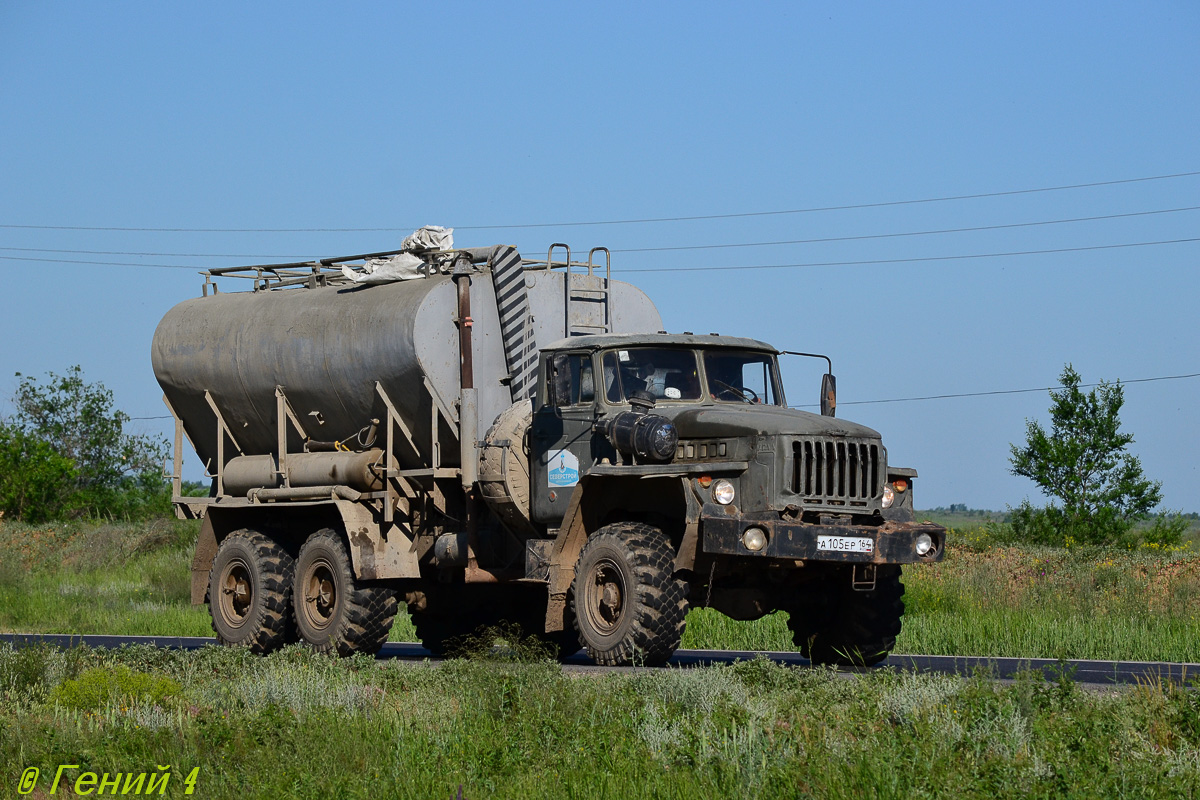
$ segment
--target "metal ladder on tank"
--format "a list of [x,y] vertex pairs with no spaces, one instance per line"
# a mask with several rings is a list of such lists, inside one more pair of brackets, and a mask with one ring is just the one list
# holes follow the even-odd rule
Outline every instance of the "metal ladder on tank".
[[[611,255],[607,247],[595,247],[590,250],[586,264],[574,264],[571,259],[570,248],[561,242],[550,245],[547,263],[553,265],[552,254],[556,248],[563,248],[566,252],[564,282],[564,317],[565,337],[609,333],[612,329],[610,301],[611,273]],[[606,258],[604,276],[597,274],[598,265],[593,263],[597,252],[603,252]],[[586,268],[586,272],[573,270],[576,266]]]

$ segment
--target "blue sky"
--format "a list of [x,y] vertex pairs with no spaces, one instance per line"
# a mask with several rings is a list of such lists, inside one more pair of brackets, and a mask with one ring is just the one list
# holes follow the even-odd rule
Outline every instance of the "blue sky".
[[[841,414],[881,430],[892,463],[919,468],[918,504],[1001,508],[1038,495],[1031,483],[1008,474],[1008,444],[1022,438],[1026,418],[1047,419],[1046,393],[861,405],[856,401],[1050,386],[1070,361],[1088,382],[1199,373],[1197,242],[986,258],[944,258],[1200,238],[1200,210],[978,231],[866,239],[856,237],[1120,215],[1200,206],[1200,175],[975,199],[677,222],[487,229],[479,226],[701,216],[848,206],[1106,182],[1200,171],[1200,6],[1194,3],[1013,3],[981,12],[976,4],[525,4],[279,4],[40,3],[0,0],[0,226],[301,229],[305,232],[161,232],[1,227],[0,397],[10,395],[16,371],[39,375],[78,363],[135,417],[164,414],[148,358],[153,327],[170,305],[199,293],[198,267],[388,249],[422,223],[454,226],[460,246],[511,243],[533,256],[555,241],[620,250],[834,238],[836,242],[615,254],[614,270],[655,298],[668,329],[749,335],[785,348],[831,353],[839,380]],[[1199,378],[1128,385],[1123,418],[1149,475],[1163,481],[1166,506],[1196,511]],[[816,400],[818,369],[797,361],[786,370],[790,403]],[[701,267],[851,262],[892,263],[729,270]],[[76,264],[64,260],[184,265],[193,269]],[[317,232],[315,228],[398,228],[395,232]],[[146,420],[143,431],[166,434],[166,421]]]

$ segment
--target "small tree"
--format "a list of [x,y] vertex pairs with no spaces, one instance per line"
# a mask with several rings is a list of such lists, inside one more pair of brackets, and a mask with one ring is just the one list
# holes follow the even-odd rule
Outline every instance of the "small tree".
[[166,443],[147,436],[126,433],[124,429],[131,417],[113,408],[113,393],[100,383],[85,382],[80,366],[72,366],[64,376],[51,372],[44,386],[33,378],[17,375],[21,379],[13,401],[17,411],[11,421],[27,438],[42,442],[74,466],[74,483],[67,504],[77,511],[94,516],[131,518],[169,510],[166,483],[161,474],[162,459],[167,451]]
[[34,523],[43,522],[59,515],[74,490],[77,476],[73,462],[57,453],[50,445],[16,427],[0,422],[0,510],[7,516]]
[[1024,446],[1011,445],[1012,473],[1032,479],[1045,494],[1060,499],[1061,506],[1033,507],[1026,499],[1013,515],[1014,532],[1022,539],[1047,544],[1061,544],[1069,537],[1081,543],[1105,544],[1122,540],[1138,519],[1145,518],[1161,500],[1161,484],[1145,478],[1139,459],[1126,450],[1134,436],[1120,431],[1119,413],[1124,401],[1121,383],[1102,382],[1086,394],[1080,390],[1081,376],[1067,363],[1059,379],[1063,389],[1051,392],[1051,429],[1048,435],[1039,422],[1027,419],[1027,437]]

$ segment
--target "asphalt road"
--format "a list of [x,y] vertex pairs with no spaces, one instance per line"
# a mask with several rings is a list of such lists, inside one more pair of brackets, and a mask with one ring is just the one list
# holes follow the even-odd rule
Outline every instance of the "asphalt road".
[[[928,673],[969,676],[981,673],[995,679],[1011,679],[1021,672],[1038,670],[1049,680],[1054,680],[1064,673],[1075,682],[1101,686],[1156,681],[1185,682],[1194,676],[1200,676],[1200,664],[1188,663],[1033,659],[1009,658],[910,655],[893,655],[874,668],[842,671],[851,674],[887,668]],[[194,650],[217,643],[215,639],[206,637],[134,636],[43,634],[0,634],[0,642],[12,643],[18,647],[45,644],[58,647],[85,645],[95,648],[116,648],[124,645],[147,644],[160,648]],[[764,657],[783,665],[810,667],[810,662],[797,653],[682,649],[677,651],[669,663],[672,668],[724,664]],[[420,645],[409,643],[386,643],[377,658],[419,661],[438,660]],[[582,651],[564,661],[566,669],[590,672],[633,671],[639,667],[612,668],[596,666]]]

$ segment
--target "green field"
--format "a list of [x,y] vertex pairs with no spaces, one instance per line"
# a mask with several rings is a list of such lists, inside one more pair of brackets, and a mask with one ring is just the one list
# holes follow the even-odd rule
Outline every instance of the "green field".
[[171,766],[167,796],[184,796],[184,778],[195,770],[195,798],[449,798],[946,797],[1037,798],[1091,797],[1195,797],[1200,790],[1200,694],[1170,686],[1150,685],[1100,693],[1030,675],[1013,683],[878,671],[850,678],[826,670],[785,668],[762,660],[719,667],[598,675],[565,674],[555,663],[502,660],[494,655],[433,665],[378,662],[368,657],[334,660],[295,646],[265,658],[215,646],[189,654],[140,647],[109,651],[0,648],[0,782],[10,788],[29,767],[41,771],[36,796],[46,797],[59,765],[76,765],[56,792],[83,776],[85,790],[118,773],[140,775]]
[[[1200,555],[1191,539],[1180,548],[1084,549],[1021,548],[996,544],[983,529],[952,532],[945,562],[907,569],[905,576],[907,613],[896,651],[927,654],[1182,661],[1200,662]],[[206,608],[189,605],[188,574],[195,523],[160,521],[137,525],[47,525],[0,524],[0,631],[211,636]],[[793,650],[783,615],[778,613],[755,622],[735,622],[707,609],[694,609],[689,615],[684,647],[760,650]],[[394,641],[414,641],[414,630],[402,613],[391,634]]]

